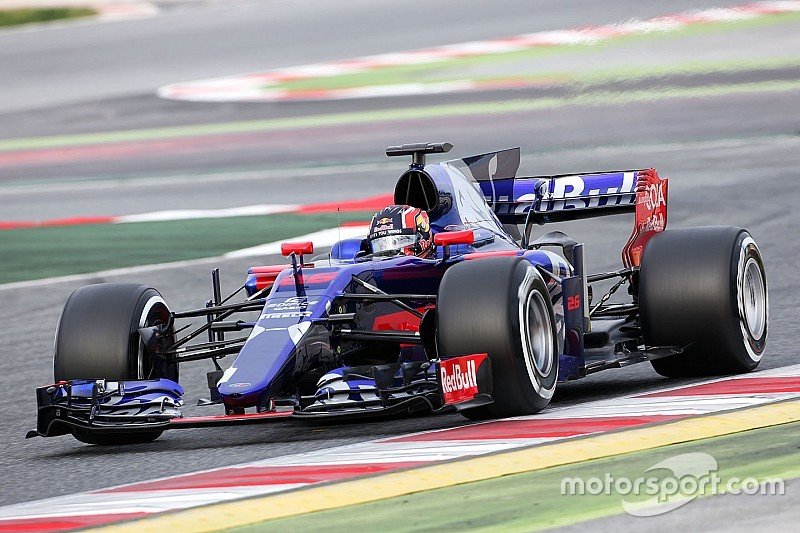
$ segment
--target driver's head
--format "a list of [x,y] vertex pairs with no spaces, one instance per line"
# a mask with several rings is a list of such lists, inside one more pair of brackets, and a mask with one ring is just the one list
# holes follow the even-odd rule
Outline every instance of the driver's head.
[[433,243],[428,214],[424,210],[406,205],[392,205],[384,208],[375,214],[372,219],[368,239],[371,252],[378,255],[415,255],[419,257],[427,257],[433,250]]

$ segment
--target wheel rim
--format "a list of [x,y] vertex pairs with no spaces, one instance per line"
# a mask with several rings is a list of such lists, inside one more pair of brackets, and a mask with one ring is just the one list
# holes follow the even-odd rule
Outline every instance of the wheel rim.
[[[159,296],[153,296],[148,300],[143,309],[139,322],[139,328],[154,326],[164,322],[165,318],[168,319],[169,313],[167,309],[165,301]],[[150,379],[152,371],[152,363],[146,355],[144,343],[140,340],[137,353],[137,379]]]
[[762,339],[766,328],[767,313],[766,306],[766,294],[764,280],[760,267],[753,257],[746,262],[744,269],[744,281],[740,298],[742,304],[743,318],[749,334],[754,339]]
[[541,294],[537,291],[531,291],[528,295],[525,303],[524,322],[526,331],[524,341],[527,347],[526,354],[530,365],[540,377],[548,376],[552,369],[554,356],[552,338],[552,326],[547,306]]

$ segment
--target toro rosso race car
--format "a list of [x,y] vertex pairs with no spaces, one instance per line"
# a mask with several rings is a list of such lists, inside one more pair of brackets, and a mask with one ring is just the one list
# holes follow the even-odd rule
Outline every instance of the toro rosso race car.
[[[652,169],[517,178],[521,152],[516,148],[427,165],[426,154],[449,152],[449,143],[422,143],[388,147],[387,156],[412,156],[412,163],[395,184],[394,204],[428,215],[417,219],[431,235],[427,255],[388,254],[361,239],[345,239],[334,244],[329,253],[313,257],[313,242],[288,242],[281,246],[287,265],[252,267],[241,289],[223,299],[217,269],[212,272],[212,298],[196,310],[172,311],[156,289],[138,284],[97,284],[78,288],[66,302],[55,337],[54,384],[37,389],[38,427],[27,436],[71,435],[84,442],[102,444],[145,442],[157,438],[165,429],[254,423],[285,416],[308,419],[353,418],[456,410],[471,420],[533,414],[547,407],[559,382],[581,379],[598,371],[649,361],[658,373],[671,378],[752,371],[764,355],[768,316],[766,277],[759,249],[747,230],[731,227],[699,227],[666,231],[668,183]],[[530,237],[538,225],[628,212],[636,214],[633,233],[622,251],[622,268],[612,272],[586,273],[583,246],[558,230]],[[182,417],[183,389],[178,380],[179,364],[209,358],[216,368],[208,374],[209,398],[198,403],[224,406],[224,415]],[[390,218],[373,220],[373,227],[392,237]],[[611,303],[611,295],[624,286],[629,296],[621,303]],[[232,356],[234,360],[223,370],[218,360]],[[181,325],[187,319],[200,320],[201,326]],[[591,290],[604,282],[608,291]]]

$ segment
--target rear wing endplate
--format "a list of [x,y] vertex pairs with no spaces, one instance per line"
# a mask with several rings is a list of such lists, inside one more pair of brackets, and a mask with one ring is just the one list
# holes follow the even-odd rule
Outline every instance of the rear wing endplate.
[[636,189],[635,222],[633,231],[628,241],[623,249],[622,256],[623,263],[626,268],[637,267],[641,265],[641,257],[648,240],[657,233],[666,229],[667,220],[668,180],[659,178],[656,169],[648,169],[638,172]]

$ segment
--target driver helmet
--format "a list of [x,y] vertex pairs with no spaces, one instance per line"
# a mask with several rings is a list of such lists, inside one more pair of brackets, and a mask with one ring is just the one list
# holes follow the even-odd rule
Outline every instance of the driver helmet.
[[431,254],[434,248],[429,218],[427,212],[419,208],[406,205],[391,205],[380,210],[372,217],[368,238],[368,244],[373,255],[413,255],[423,258]]

